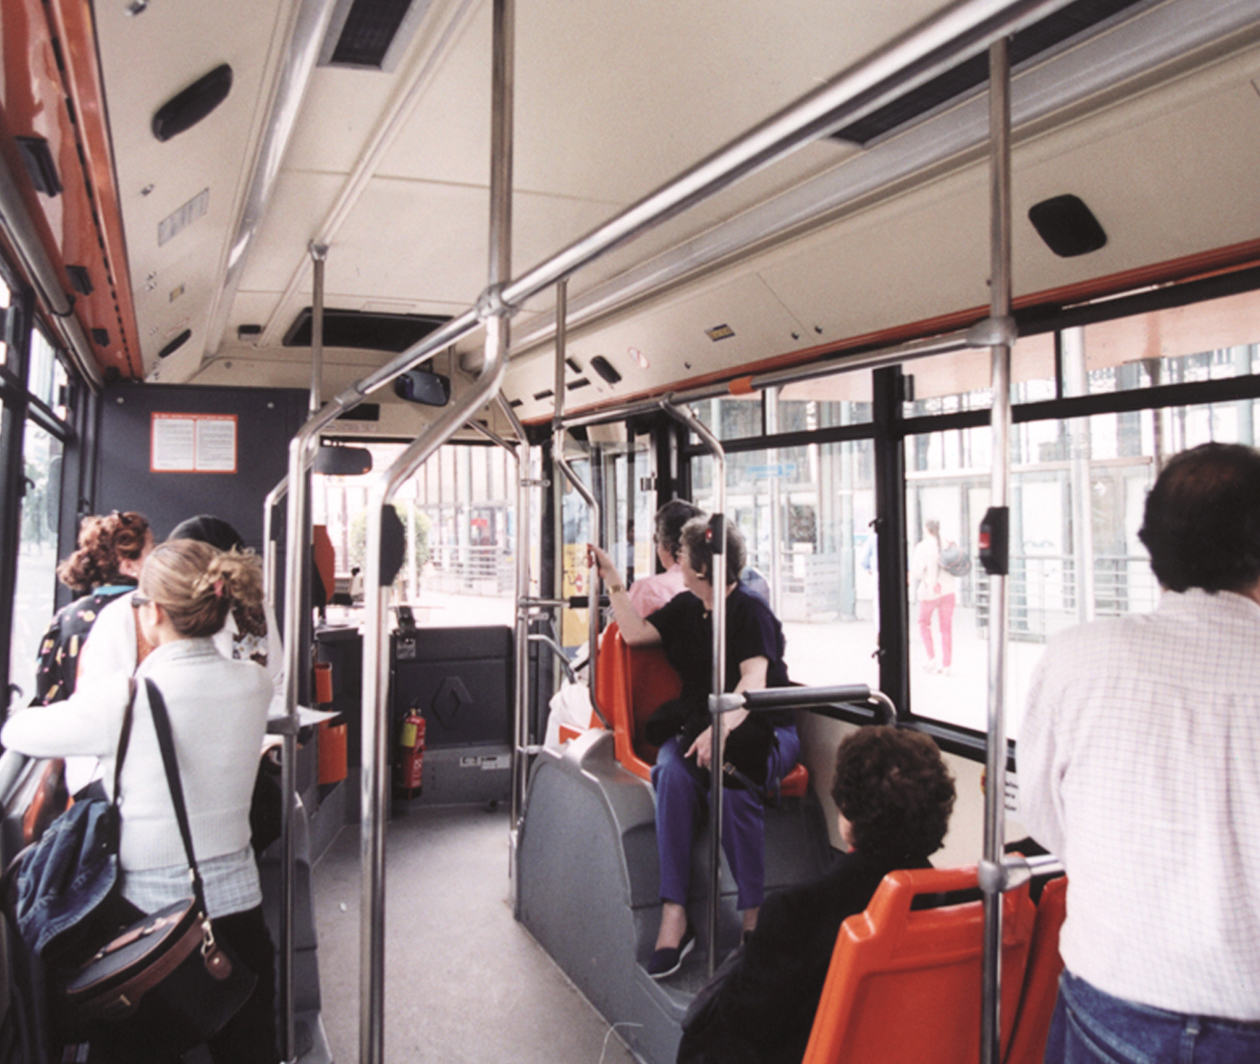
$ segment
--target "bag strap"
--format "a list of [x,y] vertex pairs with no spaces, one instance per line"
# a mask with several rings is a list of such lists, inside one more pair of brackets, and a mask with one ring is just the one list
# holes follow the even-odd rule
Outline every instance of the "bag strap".
[[146,677],[145,684],[166,776],[185,852],[190,866],[194,895],[199,906],[203,919],[208,916],[202,881],[194,853],[184,797],[169,717],[162,693],[153,680]]
[[114,764],[114,773],[112,797],[112,804],[116,810],[120,802],[120,783],[123,765],[128,751],[133,719],[134,703],[138,686],[134,675],[128,679],[128,699],[124,712]]

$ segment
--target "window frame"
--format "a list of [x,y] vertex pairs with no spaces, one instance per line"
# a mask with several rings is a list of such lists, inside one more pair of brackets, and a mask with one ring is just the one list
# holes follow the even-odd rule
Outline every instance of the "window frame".
[[[987,736],[982,732],[916,713],[910,693],[909,647],[912,636],[906,583],[886,574],[906,572],[905,524],[908,506],[904,453],[906,437],[987,426],[992,421],[989,409],[905,416],[900,398],[905,394],[905,376],[913,374],[914,362],[867,372],[873,373],[873,417],[866,423],[720,440],[727,455],[767,449],[865,439],[872,439],[876,457],[876,510],[880,541],[880,617],[889,622],[880,629],[881,688],[898,706],[898,722],[931,735],[944,750],[975,760],[984,760]],[[1012,426],[1050,421],[1066,421],[1097,416],[1260,399],[1260,374],[1158,385],[1137,389],[1066,396],[1059,333],[1072,328],[1209,301],[1224,296],[1260,291],[1260,266],[1076,307],[1033,307],[1015,314],[1021,337],[1049,333],[1055,336],[1054,398],[1011,403]],[[692,461],[709,456],[703,444],[687,439],[681,451],[685,479],[690,480]],[[832,715],[857,723],[867,722],[869,715],[839,707]],[[770,390],[759,393],[761,424],[766,425],[766,404],[774,400]],[[1014,768],[1014,741],[1008,738],[1008,767]]]

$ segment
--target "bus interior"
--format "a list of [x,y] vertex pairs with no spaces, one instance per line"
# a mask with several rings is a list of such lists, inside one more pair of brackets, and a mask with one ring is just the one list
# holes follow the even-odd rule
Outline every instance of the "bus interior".
[[[937,867],[1005,869],[982,893],[983,933],[959,1008],[947,1015],[939,1061],[1041,1059],[1008,1015],[1035,929],[1022,878],[1042,864],[1003,857],[1020,837],[1014,755],[1029,676],[1049,635],[1076,622],[1152,609],[1159,589],[1137,536],[1144,496],[1166,457],[1207,440],[1255,444],[1260,380],[1260,8],[1259,0],[742,0],[623,4],[550,0],[4,0],[0,113],[0,615],[10,711],[30,702],[40,636],[69,595],[54,577],[85,514],[143,511],[160,538],[193,513],[225,517],[262,558],[284,637],[287,715],[273,726],[285,827],[261,865],[279,968],[280,1060],[674,1061],[686,1007],[739,938],[732,881],[710,831],[696,854],[692,905],[702,945],[677,979],[657,983],[644,972],[658,907],[652,790],[633,733],[655,665],[616,645],[587,542],[603,545],[629,581],[656,571],[653,513],[675,497],[736,523],[784,633],[805,771],[767,815],[768,890],[809,880],[842,845],[829,789],[836,742],[855,728],[884,720],[931,735],[956,776],[959,798]],[[917,618],[907,566],[929,520],[965,555],[946,666]],[[5,861],[14,853],[36,766],[4,755]],[[0,1060],[40,1064],[25,1035],[9,946]],[[397,748],[423,719],[423,782],[406,780]],[[1003,921],[1026,936],[1000,981]]]

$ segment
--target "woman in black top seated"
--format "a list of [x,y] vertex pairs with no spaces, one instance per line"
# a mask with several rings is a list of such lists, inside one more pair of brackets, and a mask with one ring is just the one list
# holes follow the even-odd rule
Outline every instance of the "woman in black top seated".
[[821,880],[775,894],[764,905],[758,927],[718,974],[719,986],[707,988],[708,1004],[687,1019],[677,1060],[681,1064],[799,1064],[804,1054],[840,925],[849,916],[864,910],[885,874],[893,869],[928,867],[928,856],[941,847],[955,799],[955,784],[934,742],[923,733],[871,725],[851,734],[838,747],[832,795],[838,808],[840,831],[848,849]]
[[[680,565],[687,589],[645,619],[638,618],[609,555],[590,546],[624,640],[633,647],[660,644],[683,682],[680,697],[657,710],[644,730],[647,741],[660,748],[651,774],[656,794],[657,840],[661,871],[662,920],[648,971],[656,979],[675,973],[696,940],[686,914],[693,839],[707,812],[711,747],[707,701],[712,681],[713,552],[708,519],[699,516],[683,526]],[[744,709],[725,714],[723,759],[727,791],[723,805],[723,848],[738,889],[738,903],[747,930],[755,926],[764,891],[764,824],[763,787],[775,785],[795,764],[800,748],[792,716],[787,712],[751,715]],[[736,692],[788,685],[782,628],[765,601],[742,590],[737,580],[746,560],[743,537],[728,521],[725,538],[727,573],[725,691]]]

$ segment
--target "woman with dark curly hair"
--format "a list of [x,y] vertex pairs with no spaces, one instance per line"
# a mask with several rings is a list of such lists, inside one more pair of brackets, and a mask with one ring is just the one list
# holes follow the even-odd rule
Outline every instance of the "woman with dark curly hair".
[[32,704],[44,705],[67,698],[75,691],[80,650],[104,605],[135,589],[142,563],[153,545],[153,536],[147,518],[140,513],[115,511],[107,515],[91,515],[81,520],[77,549],[57,566],[57,576],[61,582],[81,596],[58,612],[40,643],[35,691]]
[[837,805],[840,833],[849,849],[839,857],[833,869],[818,881],[778,893],[765,902],[757,928],[717,975],[722,984],[704,1009],[686,1020],[678,1057],[679,1064],[750,1062],[762,1064],[798,1064],[803,1057],[840,925],[846,917],[863,911],[887,871],[929,866],[928,857],[942,845],[955,799],[954,782],[935,743],[922,733],[882,726],[860,728],[838,746],[832,796]]

